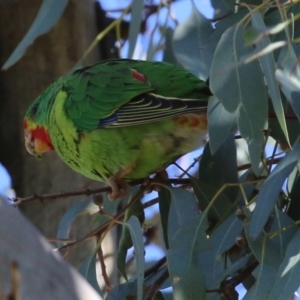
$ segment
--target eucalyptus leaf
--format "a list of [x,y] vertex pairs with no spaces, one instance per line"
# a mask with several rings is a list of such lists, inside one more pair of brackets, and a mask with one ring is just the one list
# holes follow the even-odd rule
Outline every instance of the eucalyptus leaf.
[[[78,202],[71,206],[63,216],[60,221],[58,226],[57,235],[56,234],[57,239],[68,239],[69,237],[69,233],[72,223],[75,219],[77,217],[80,215],[85,214],[93,214],[99,211],[99,207],[92,202],[92,200],[87,200],[89,201],[82,201]],[[57,247],[61,247],[65,244],[64,243],[59,241],[56,243]]]
[[286,253],[278,272],[276,280],[274,285],[272,291],[267,299],[272,300],[277,300],[288,299],[292,298],[294,293],[299,286],[299,282],[300,262],[300,246],[299,242],[300,236],[300,230],[298,229],[292,240],[290,242],[287,247]]
[[253,300],[251,299],[261,300],[266,299],[272,289],[276,279],[276,275],[280,265],[281,261],[280,254],[274,251],[274,247],[267,235],[261,234],[254,241],[251,237],[249,230],[249,225],[245,223],[245,231],[248,242],[250,247],[256,258],[259,262],[258,266],[252,274],[253,274],[256,279],[255,283],[245,296],[244,300]]
[[1,69],[7,69],[17,62],[24,54],[26,50],[34,41],[37,37],[47,32],[57,23],[69,1],[67,0],[43,0],[42,4],[34,21],[30,28],[22,40],[7,60]]
[[275,202],[285,180],[292,171],[298,161],[300,153],[300,143],[299,139],[293,144],[293,149],[287,153],[285,157],[280,161],[271,174],[264,183],[258,195],[255,208],[252,216],[249,230],[251,238],[256,238],[263,229],[270,215],[274,209]]
[[[278,83],[275,77],[276,66],[273,51],[267,54],[259,57],[259,60],[261,64],[262,69],[264,73],[268,89],[268,92],[272,101],[273,107],[277,117],[279,123],[287,141],[289,144],[289,139],[282,102]],[[266,27],[262,18],[261,14],[258,12],[253,12],[251,16],[252,16],[252,22],[253,28],[262,31],[266,30]],[[271,44],[270,39],[266,34],[256,43],[256,50],[257,52],[261,51],[267,47]]]
[[267,123],[267,109],[268,107],[266,89],[264,81],[264,76],[258,61],[253,61],[247,64],[243,64],[244,57],[252,53],[251,49],[245,47],[243,37],[243,29],[242,24],[238,24],[226,30],[219,42],[214,55],[210,76],[210,86],[213,93],[228,111],[232,113],[238,112],[238,127],[242,135],[246,139],[248,146],[253,170],[257,175],[259,172],[259,164],[261,159],[262,147],[264,140],[262,129],[264,129]]
[[208,102],[208,128],[210,140],[209,144],[212,154],[215,154],[218,149],[219,149],[226,139],[231,133],[237,126],[236,121],[237,123],[238,112],[237,110],[233,113],[228,112],[224,107],[220,101],[213,95]]
[[129,29],[129,33],[128,42],[129,40],[128,58],[132,58],[134,53],[135,48],[138,35],[139,34],[142,21],[142,15],[144,7],[144,1],[138,0],[133,0],[131,6],[131,19]]
[[103,294],[99,286],[97,279],[96,269],[97,255],[97,251],[94,251],[94,253],[87,257],[81,265],[78,270],[79,272],[89,283],[99,294],[102,298],[103,296]]
[[210,64],[207,64],[208,60],[206,60],[205,52],[202,50],[205,46],[212,32],[212,26],[209,20],[208,20],[202,15],[198,12],[197,8],[193,5],[191,14],[188,19],[177,26],[173,35],[173,47],[175,55],[179,63],[186,69],[198,77],[203,80],[207,79],[209,75]]
[[206,235],[206,230],[208,226],[206,215],[200,215],[191,221],[189,225],[179,229],[176,233],[173,239],[169,241],[170,247],[167,252],[169,271],[172,283],[174,300],[191,299],[205,299],[206,291],[205,278],[201,271],[197,267],[197,261],[199,253],[210,249],[211,245],[211,241]]

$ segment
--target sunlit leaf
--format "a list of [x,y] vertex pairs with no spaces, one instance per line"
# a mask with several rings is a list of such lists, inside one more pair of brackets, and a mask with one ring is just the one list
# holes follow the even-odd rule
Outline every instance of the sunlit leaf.
[[[268,93],[272,101],[273,107],[282,130],[284,133],[286,140],[289,141],[289,139],[282,102],[280,93],[279,86],[275,77],[275,73],[276,67],[274,56],[272,52],[269,53],[258,58],[261,64],[262,69],[265,75],[265,79],[267,84],[268,89]],[[266,27],[263,21],[261,14],[258,12],[254,12],[252,15],[252,20],[253,28],[262,31],[266,29]],[[267,47],[271,44],[270,39],[266,34],[256,43],[256,51],[261,51]]]
[[300,230],[298,229],[292,240],[290,242],[287,247],[286,253],[281,265],[278,271],[276,280],[271,293],[270,294],[268,299],[277,300],[288,299],[292,298],[293,295],[299,286],[299,279],[298,275],[300,271],[300,246],[299,242],[300,236]]
[[129,33],[128,42],[129,40],[128,58],[132,58],[134,53],[135,48],[138,35],[140,31],[140,28],[142,20],[142,14],[144,6],[144,1],[138,0],[132,0],[131,11],[131,19],[129,29]]
[[205,80],[209,77],[209,72],[210,64],[206,64],[210,60],[206,60],[205,53],[202,49],[204,48],[212,32],[212,27],[210,21],[200,14],[194,5],[192,12],[189,18],[185,21],[177,26],[173,35],[173,47],[175,55],[179,63],[186,69],[201,79]]
[[243,26],[240,24],[226,30],[217,46],[214,56],[212,64],[210,80],[210,86],[213,93],[228,111],[233,113],[239,111],[238,122],[238,127],[242,135],[246,140],[249,148],[249,152],[254,172],[258,174],[261,157],[261,149],[264,139],[262,129],[264,129],[267,121],[267,97],[263,74],[258,60],[247,64],[241,64],[242,58],[251,53],[251,49],[245,47],[243,37]]
[[64,10],[68,3],[68,0],[44,0],[35,19],[33,23],[22,40],[10,56],[1,69],[7,69],[17,62],[24,54],[26,50],[34,41],[37,37],[47,32],[54,26],[61,16]]
[[263,229],[263,228],[266,223],[268,218],[272,212],[279,193],[285,180],[292,171],[296,164],[299,158],[300,152],[300,143],[299,138],[293,146],[293,150],[289,151],[283,159],[279,163],[275,168],[271,174],[267,179],[263,185],[261,189],[257,199],[255,208],[252,216],[249,231],[250,237],[255,239]]

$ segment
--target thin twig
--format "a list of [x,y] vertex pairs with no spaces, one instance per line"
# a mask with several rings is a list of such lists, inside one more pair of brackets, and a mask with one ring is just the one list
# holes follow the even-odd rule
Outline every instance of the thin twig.
[[101,268],[102,272],[103,279],[107,290],[108,292],[112,289],[106,270],[106,266],[104,260],[103,252],[102,250],[101,243],[97,252]]

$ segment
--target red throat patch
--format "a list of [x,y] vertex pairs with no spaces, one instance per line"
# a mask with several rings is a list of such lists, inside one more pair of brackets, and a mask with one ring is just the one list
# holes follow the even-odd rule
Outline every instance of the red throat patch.
[[47,144],[49,146],[49,150],[54,150],[54,148],[48,132],[45,128],[41,127],[37,127],[37,128],[32,130],[32,138],[35,139],[40,140]]

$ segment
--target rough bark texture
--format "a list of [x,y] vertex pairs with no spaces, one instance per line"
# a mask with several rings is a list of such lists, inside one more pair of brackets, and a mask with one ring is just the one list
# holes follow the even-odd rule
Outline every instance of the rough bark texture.
[[[44,155],[42,161],[38,161],[27,153],[24,147],[24,142],[22,126],[23,117],[28,106],[50,83],[65,73],[69,72],[82,55],[96,35],[96,24],[93,0],[83,1],[72,0],[68,5],[60,20],[50,32],[38,38],[19,62],[6,71],[0,71],[0,161],[7,169],[12,176],[13,186],[19,197],[30,195],[34,193],[48,193],[56,191],[64,191],[84,188],[90,181],[68,168],[58,157],[54,152]],[[32,23],[41,4],[41,0],[0,0],[0,65],[2,66],[14,49],[24,36]],[[74,203],[75,198],[39,203],[31,203],[22,207],[25,214],[41,231],[47,237],[55,237],[58,223],[63,213]],[[75,221],[77,225],[73,234],[77,236],[81,236],[89,231],[87,219],[81,218]],[[79,264],[87,255],[86,251],[76,249],[76,257],[75,266]],[[85,63],[89,64],[98,60],[97,54],[93,53]],[[80,200],[88,197],[79,197]],[[85,244],[83,249],[87,249]]]

